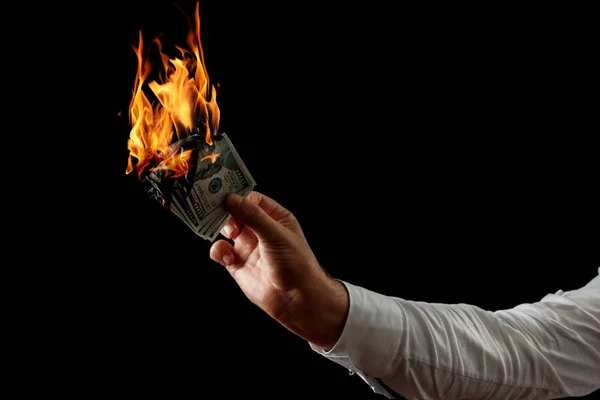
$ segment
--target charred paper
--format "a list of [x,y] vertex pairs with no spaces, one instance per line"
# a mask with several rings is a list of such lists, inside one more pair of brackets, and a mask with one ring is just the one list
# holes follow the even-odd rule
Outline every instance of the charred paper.
[[155,168],[142,179],[148,194],[153,200],[157,201],[179,218],[199,236],[206,240],[214,241],[230,216],[224,206],[225,197],[230,193],[237,193],[242,196],[248,195],[254,188],[256,183],[227,134],[223,133],[213,136],[211,144],[206,143],[203,136],[197,135],[192,135],[175,144],[177,151],[181,152],[189,150],[193,151],[188,171],[183,175],[175,178],[168,175],[163,169]]

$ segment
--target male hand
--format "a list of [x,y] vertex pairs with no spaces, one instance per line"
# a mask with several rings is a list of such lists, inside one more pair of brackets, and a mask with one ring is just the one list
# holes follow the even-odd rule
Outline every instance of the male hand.
[[344,327],[349,305],[348,293],[342,283],[329,277],[322,269],[310,247],[296,218],[291,212],[266,195],[253,191],[245,198],[231,193],[226,200],[226,207],[232,216],[220,233],[234,243],[221,239],[212,245],[209,257],[224,266],[250,301],[256,305],[295,334],[321,348],[330,349],[337,341]]

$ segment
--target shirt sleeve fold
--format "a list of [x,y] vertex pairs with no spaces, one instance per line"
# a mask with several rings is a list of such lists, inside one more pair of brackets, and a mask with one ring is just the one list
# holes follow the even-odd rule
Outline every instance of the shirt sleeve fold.
[[548,295],[539,301],[493,312],[469,304],[447,304],[412,301],[385,295],[345,282],[350,298],[349,314],[343,332],[334,347],[328,351],[310,345],[318,353],[357,374],[377,393],[393,399],[393,395],[377,381],[382,380],[388,388],[409,399],[551,399],[572,396],[583,396],[600,388],[600,267],[597,276],[580,289]]

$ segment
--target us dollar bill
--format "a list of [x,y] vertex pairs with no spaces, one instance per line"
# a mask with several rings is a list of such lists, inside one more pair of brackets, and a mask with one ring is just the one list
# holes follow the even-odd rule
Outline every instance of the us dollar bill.
[[[180,219],[199,236],[204,239],[213,242],[230,216],[224,205],[225,198],[230,193],[236,193],[245,197],[254,189],[256,183],[227,134],[223,133],[212,137],[212,144],[208,145],[204,143],[199,147],[196,161],[189,177],[169,181],[168,196],[162,196],[165,191],[164,183],[153,185],[153,196],[160,200],[164,206]],[[149,182],[161,182],[156,176],[150,176]]]

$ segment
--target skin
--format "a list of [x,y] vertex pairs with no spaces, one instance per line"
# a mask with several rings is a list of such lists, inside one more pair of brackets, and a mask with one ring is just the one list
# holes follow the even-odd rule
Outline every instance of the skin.
[[255,191],[244,198],[232,192],[226,199],[225,205],[232,216],[220,233],[229,240],[220,239],[211,246],[209,257],[225,267],[248,299],[293,333],[316,346],[326,350],[331,349],[339,339],[347,317],[349,308],[349,296],[343,284],[327,275],[318,262],[305,237],[298,221],[292,213],[270,197]]

